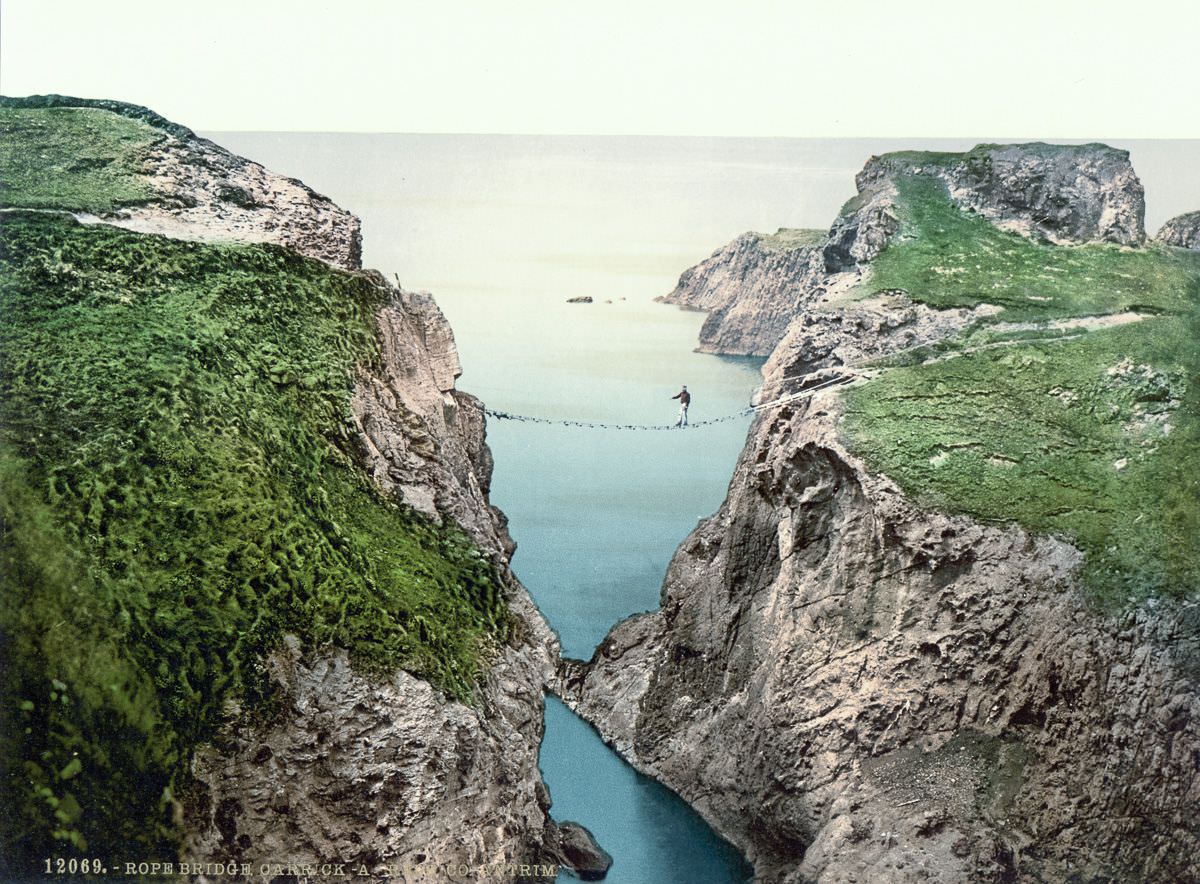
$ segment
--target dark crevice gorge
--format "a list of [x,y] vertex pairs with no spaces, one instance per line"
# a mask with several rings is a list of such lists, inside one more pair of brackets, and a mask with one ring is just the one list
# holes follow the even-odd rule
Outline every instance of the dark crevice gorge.
[[[332,869],[369,881],[552,880],[560,874],[621,882],[1200,881],[1200,602],[1200,222],[1193,211],[1146,235],[1144,190],[1125,152],[1102,145],[981,145],[963,153],[907,151],[870,158],[830,229],[745,234],[691,269],[664,300],[705,316],[638,301],[651,272],[627,287],[575,239],[544,258],[553,299],[512,253],[488,268],[531,288],[526,300],[495,300],[475,282],[435,298],[365,269],[361,222],[328,198],[135,105],[44,95],[0,101],[0,581],[0,879],[53,880],[57,858],[100,878],[154,878],[144,860],[190,880],[294,880]],[[483,401],[461,390],[459,348],[440,302],[487,370],[468,384],[495,410],[603,425],[666,423],[680,380],[693,388],[695,421],[764,406],[738,421],[661,434],[486,421]]]

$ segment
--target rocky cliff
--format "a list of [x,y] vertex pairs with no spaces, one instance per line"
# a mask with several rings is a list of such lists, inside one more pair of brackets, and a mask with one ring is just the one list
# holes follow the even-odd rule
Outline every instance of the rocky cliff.
[[900,152],[871,158],[856,177],[857,195],[834,225],[825,251],[830,270],[869,260],[882,251],[898,228],[894,207],[896,179],[911,173],[940,179],[953,202],[965,211],[977,212],[1001,228],[1060,244],[1097,241],[1136,246],[1144,241],[1144,191],[1130,163],[1128,152],[1097,144],[1075,146],[1037,144],[981,145],[965,153]]
[[1,340],[6,368],[0,446],[5,494],[3,548],[4,585],[22,587],[23,601],[3,619],[6,711],[20,703],[28,745],[4,745],[4,784],[22,815],[6,820],[0,874],[18,879],[51,850],[122,851],[122,859],[169,862],[175,849],[206,879],[205,863],[247,863],[285,877],[327,864],[376,879],[458,881],[489,874],[526,879],[552,877],[558,862],[596,868],[598,853],[581,827],[554,825],[536,761],[542,733],[543,685],[553,672],[558,643],[507,564],[513,549],[503,514],[487,501],[492,466],[481,403],[454,386],[461,371],[451,329],[429,294],[401,291],[375,272],[360,271],[359,221],[299,182],[276,175],[134,105],[51,96],[2,102],[5,311],[19,317]]
[[1098,145],[1066,146],[1036,145],[981,145],[964,154],[902,152],[871,158],[856,178],[857,195],[848,202],[823,238],[814,232],[782,230],[771,236],[748,232],[681,276],[678,285],[663,301],[710,312],[700,334],[700,351],[732,355],[769,356],[789,328],[791,318],[811,307],[837,302],[844,291],[859,284],[864,266],[883,251],[900,230],[904,208],[897,182],[914,175],[937,181],[954,205],[992,221],[997,227],[1051,243],[1109,242],[1132,246],[1144,242],[1144,193],[1125,152]]
[[481,402],[454,387],[461,370],[451,328],[430,295],[394,289],[376,275],[375,280],[390,291],[389,301],[376,315],[382,363],[358,376],[353,401],[356,437],[372,480],[420,513],[461,526],[502,570],[514,629],[511,641],[494,649],[474,704],[458,703],[401,669],[383,680],[356,670],[344,649],[305,655],[291,638],[267,663],[282,709],[268,725],[248,729],[236,714],[211,746],[198,753],[193,768],[198,796],[184,812],[192,861],[232,858],[256,868],[282,858],[310,866],[340,862],[382,877],[401,869],[416,880],[473,880],[483,870],[525,865],[552,867],[563,861],[558,828],[548,817],[549,798],[537,765],[542,732],[542,688],[553,670],[558,643],[524,589],[506,568],[513,548],[502,513],[487,502],[492,469]]
[[[277,174],[139,106],[111,100],[93,100],[53,95],[0,99],[0,105],[18,115],[7,121],[9,132],[40,139],[52,153],[43,155],[33,171],[42,182],[57,175],[67,179],[73,174],[109,174],[123,164],[117,150],[107,150],[103,138],[88,137],[105,132],[104,126],[79,121],[81,116],[124,118],[130,130],[120,134],[121,147],[136,143],[136,151],[130,151],[130,175],[138,178],[144,192],[136,199],[125,199],[98,211],[84,202],[78,214],[81,220],[99,222],[135,231],[195,241],[274,243],[351,271],[361,266],[361,224],[358,218],[297,180]],[[71,119],[71,125],[79,127],[80,141],[61,137],[65,127],[57,117]],[[0,202],[12,204],[6,193],[16,188],[0,189]]]
[[767,356],[783,335],[797,308],[797,299],[804,288],[803,282],[824,269],[819,247],[823,238],[820,232],[782,229],[771,235],[746,233],[699,264],[683,272],[674,291],[658,300],[684,307],[709,312],[700,332],[700,351],[730,355]]
[[[1196,489],[1170,490],[1189,456],[1171,434],[1197,432],[1180,403],[1192,397],[1200,267],[1159,249],[1129,250],[1141,241],[1142,192],[1123,154],[1106,148],[980,147],[965,155],[904,154],[872,159],[823,245],[824,268],[805,267],[788,297],[796,307],[788,330],[764,368],[762,404],[721,509],[687,538],[670,564],[659,609],[615,626],[590,662],[564,661],[558,690],[634,765],[671,786],[751,858],[762,881],[1176,881],[1200,879],[1200,828],[1192,812],[1200,795],[1200,623],[1194,587]],[[833,371],[858,383],[772,407],[769,402],[816,385]],[[1127,392],[1134,377],[1161,379],[1163,393]],[[1172,312],[1156,319],[1129,312],[1136,303]],[[1182,558],[1164,546],[1138,560],[1165,533]]]
[[1200,211],[1183,214],[1168,220],[1159,230],[1155,237],[1159,241],[1169,245],[1196,250],[1200,250]]

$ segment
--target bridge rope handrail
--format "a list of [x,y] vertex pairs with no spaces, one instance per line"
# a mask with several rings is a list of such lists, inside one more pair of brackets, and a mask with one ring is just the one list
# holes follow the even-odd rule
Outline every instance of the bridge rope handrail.
[[[861,377],[859,370],[869,370],[871,366],[912,352],[933,349],[938,341],[923,341],[900,349],[867,357],[856,362],[843,364],[839,368],[843,373],[795,393],[764,403],[748,406],[736,412],[718,417],[689,423],[683,427],[701,427],[729,421],[805,398],[825,389],[853,382]],[[657,425],[639,424],[614,424],[610,423],[555,419],[515,414],[486,407],[482,409],[488,416],[503,420],[605,430],[641,430],[658,431],[678,429],[678,424]],[[981,350],[1012,345],[1018,342],[1001,340],[959,351],[953,355],[963,355]],[[1056,336],[1050,340],[1055,343],[1081,337],[1077,334]]]
[[[659,431],[679,429],[679,424],[625,424],[549,418],[518,414],[486,407],[482,408],[485,414],[499,420],[603,430],[626,430]],[[855,375],[840,374],[800,391],[768,402],[748,406],[736,412],[687,424],[682,428],[697,428],[730,421],[806,398],[823,390],[855,381]]]

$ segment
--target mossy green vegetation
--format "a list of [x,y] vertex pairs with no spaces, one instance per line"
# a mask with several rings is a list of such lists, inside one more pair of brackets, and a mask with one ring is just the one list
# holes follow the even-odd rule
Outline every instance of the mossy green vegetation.
[[468,700],[489,653],[507,638],[508,615],[495,569],[459,529],[435,526],[378,494],[357,465],[349,405],[355,369],[379,358],[373,315],[387,293],[369,276],[342,272],[274,246],[201,245],[77,223],[63,216],[16,212],[4,216],[0,279],[0,463],[1,713],[0,773],[6,811],[0,818],[7,873],[30,872],[29,862],[72,849],[84,854],[166,857],[175,836],[170,814],[193,746],[211,736],[231,700],[251,716],[271,713],[271,688],[259,664],[289,633],[306,647],[341,646],[364,672],[413,671],[457,699]]
[[[922,171],[932,169],[944,169],[954,167],[981,168],[990,166],[992,152],[1014,146],[994,143],[981,143],[964,152],[955,152],[920,150],[905,150],[889,152],[878,157],[877,161],[896,169],[910,169]],[[1032,155],[1051,159],[1062,155],[1064,150],[1086,152],[1098,149],[1109,150],[1107,146],[1096,142],[1073,146],[1040,142],[1020,143],[1020,152],[1026,156]]]
[[1175,248],[1153,244],[1137,249],[1107,244],[1060,246],[1036,242],[1018,234],[1001,230],[979,215],[964,211],[950,201],[943,183],[934,176],[903,176],[897,180],[901,226],[897,239],[876,258],[862,288],[863,295],[883,289],[902,289],[914,300],[939,309],[992,304],[1005,308],[996,320],[1017,321],[1115,313],[1130,310],[1156,312],[1191,310],[1188,292],[1196,267],[1190,255]]
[[144,174],[150,149],[165,138],[164,133],[142,121],[98,108],[76,107],[35,108],[0,106],[0,206],[102,213],[153,201],[157,196]]
[[168,120],[146,107],[126,102],[110,99],[100,99],[54,94],[42,94],[26,96],[0,96],[0,108],[44,109],[67,108],[86,108],[102,110],[143,122],[155,129],[181,139],[193,139],[196,133],[186,127]]
[[[939,308],[993,303],[1004,309],[956,338],[921,353],[906,354],[870,383],[846,392],[845,430],[849,446],[926,506],[997,522],[1015,521],[1035,531],[1062,535],[1085,551],[1084,581],[1096,601],[1110,607],[1149,597],[1184,597],[1200,589],[1200,254],[1154,245],[1139,249],[1105,245],[1053,246],[1022,238],[952,205],[938,179],[915,176],[900,180],[901,236],[875,260],[862,293],[898,287],[914,300]],[[1046,328],[1044,324],[1062,318],[1127,312],[1151,314],[1140,321],[1085,330]],[[1015,321],[1032,324],[1014,329],[988,324]]]

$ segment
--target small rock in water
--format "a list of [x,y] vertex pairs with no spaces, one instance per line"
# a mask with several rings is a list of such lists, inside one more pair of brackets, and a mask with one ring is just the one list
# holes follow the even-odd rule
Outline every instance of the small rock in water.
[[590,296],[580,296],[567,299],[567,303],[592,303],[594,299]]
[[590,832],[580,824],[570,821],[564,821],[558,824],[558,858],[560,863],[572,869],[577,877],[584,881],[598,881],[604,879],[613,861],[612,857],[598,845]]

